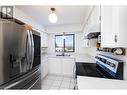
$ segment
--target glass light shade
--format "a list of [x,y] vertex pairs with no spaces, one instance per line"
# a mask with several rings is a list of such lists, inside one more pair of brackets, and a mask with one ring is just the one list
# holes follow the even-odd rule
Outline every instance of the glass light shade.
[[52,23],[56,23],[57,21],[57,15],[55,13],[51,13],[49,16],[49,21]]

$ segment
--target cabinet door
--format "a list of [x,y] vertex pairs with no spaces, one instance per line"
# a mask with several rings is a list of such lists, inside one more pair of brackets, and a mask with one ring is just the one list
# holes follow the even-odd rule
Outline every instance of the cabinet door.
[[61,59],[57,58],[48,58],[49,68],[49,72],[50,74],[54,74],[61,75],[62,71],[61,67],[62,69],[62,66]]
[[92,13],[92,23],[95,25],[100,23],[100,6],[95,6]]
[[48,62],[46,61],[42,61],[41,68],[42,68],[41,71],[42,78],[44,78],[48,73]]
[[48,69],[49,69],[48,65],[48,61],[47,57],[45,57],[41,56],[41,78],[43,79],[48,73]]
[[127,40],[126,42],[127,38],[127,6],[115,6],[114,9],[114,15],[115,13],[114,18],[115,16],[114,22],[115,26],[114,27],[115,34],[114,35],[114,41],[116,38],[115,45],[117,47],[127,47]]
[[88,32],[100,32],[100,6],[94,6],[90,15],[90,17],[88,21],[89,21],[88,25],[89,27]]
[[104,47],[127,47],[127,43],[126,39],[127,31],[126,33],[127,29],[127,7],[125,6],[102,6],[101,9],[101,43],[102,41],[101,46]]
[[48,34],[46,33],[44,33],[44,47],[48,47]]
[[41,47],[48,47],[48,34],[43,32],[42,32],[41,36],[42,34],[41,39]]
[[45,33],[41,32],[41,47],[45,46],[44,45],[44,39],[43,34]]
[[62,59],[62,74],[65,75],[69,76],[73,76],[73,69],[74,63],[74,59]]
[[114,39],[114,33],[113,29],[114,25],[113,20],[113,14],[114,16],[113,11],[113,7],[111,6],[102,6],[101,9],[101,47],[114,47],[115,45],[113,37]]

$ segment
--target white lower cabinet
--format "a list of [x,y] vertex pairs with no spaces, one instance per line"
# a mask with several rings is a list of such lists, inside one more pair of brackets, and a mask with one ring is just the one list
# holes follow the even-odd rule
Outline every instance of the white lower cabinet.
[[48,73],[48,69],[49,69],[48,65],[48,61],[47,58],[42,58],[41,63],[41,78],[43,79]]
[[72,76],[73,74],[73,67],[75,62],[73,58],[68,59],[70,58],[61,58],[57,57],[59,58],[48,58],[49,68],[49,73],[52,74],[63,75]]
[[62,70],[61,64],[61,60],[57,58],[48,58],[49,69],[49,73],[52,74],[56,74],[60,75],[62,72],[61,68]]
[[73,71],[74,59],[62,59],[62,73],[63,75],[72,76],[73,75]]

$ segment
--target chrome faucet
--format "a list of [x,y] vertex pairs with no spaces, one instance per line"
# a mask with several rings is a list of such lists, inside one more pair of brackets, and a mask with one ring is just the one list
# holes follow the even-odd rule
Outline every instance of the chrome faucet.
[[65,55],[64,50],[64,48],[62,48],[62,56],[64,56]]

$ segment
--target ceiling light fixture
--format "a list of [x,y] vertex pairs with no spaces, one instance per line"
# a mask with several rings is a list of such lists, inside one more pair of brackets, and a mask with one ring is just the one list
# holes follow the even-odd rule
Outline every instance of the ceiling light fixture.
[[49,21],[52,23],[56,23],[57,21],[57,15],[53,12],[55,12],[55,8],[51,8],[51,13],[49,15]]

